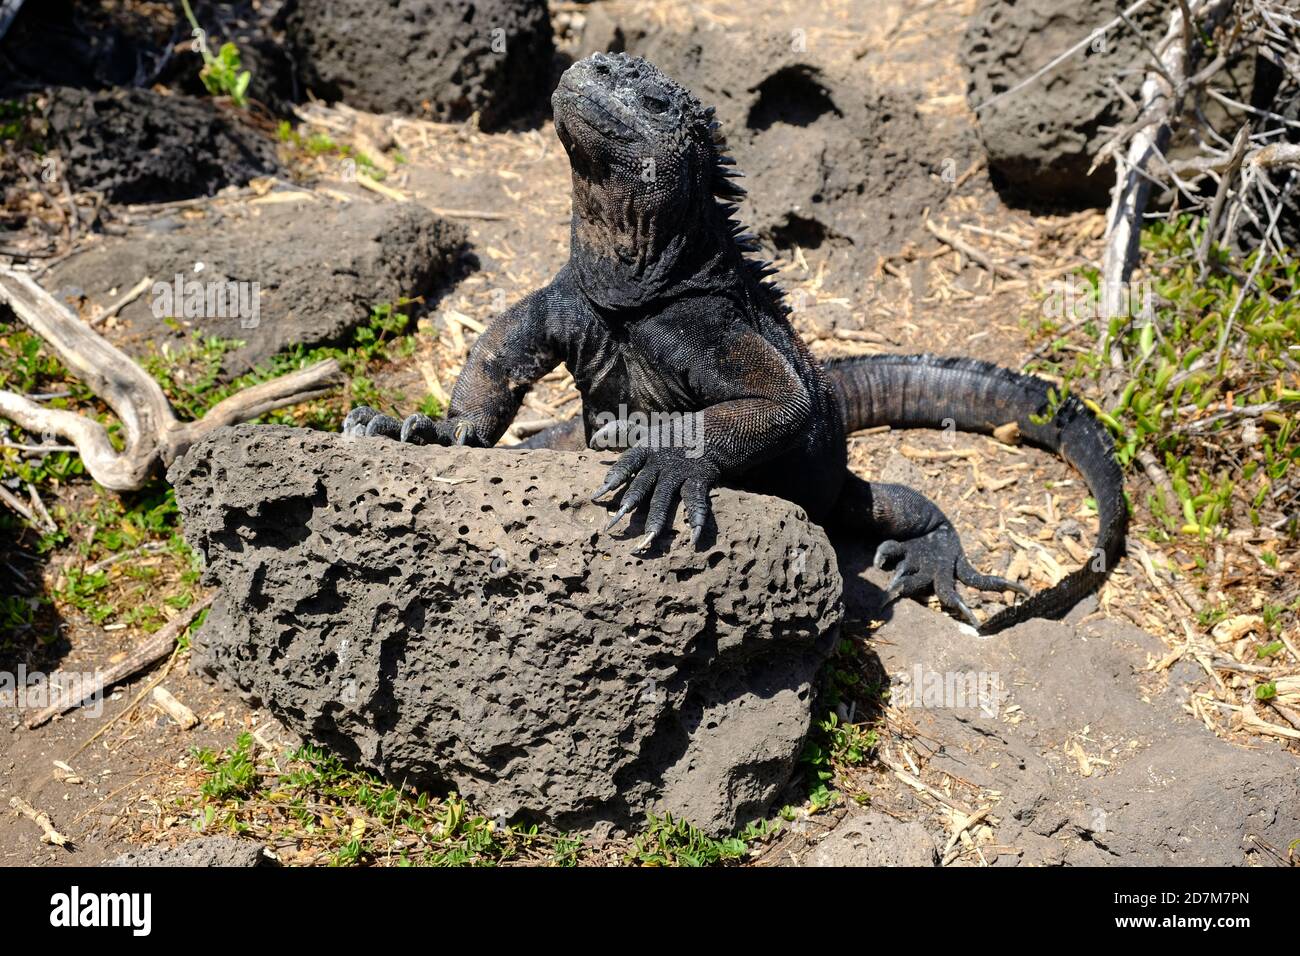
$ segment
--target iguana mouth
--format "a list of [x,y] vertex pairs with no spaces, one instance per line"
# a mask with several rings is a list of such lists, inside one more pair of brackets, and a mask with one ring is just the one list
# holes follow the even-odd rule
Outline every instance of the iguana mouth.
[[[641,139],[639,133],[619,116],[615,111],[585,90],[575,90],[563,83],[556,89],[555,106],[565,108],[556,110],[557,131],[564,135],[564,127],[571,122],[577,121],[599,136],[624,142],[635,142]],[[568,131],[570,138],[574,138],[572,129]]]

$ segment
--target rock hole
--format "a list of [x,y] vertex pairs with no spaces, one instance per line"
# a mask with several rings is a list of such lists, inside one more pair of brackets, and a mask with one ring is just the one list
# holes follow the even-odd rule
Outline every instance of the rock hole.
[[756,130],[766,130],[779,123],[797,127],[807,127],[824,115],[842,116],[825,87],[814,78],[820,72],[808,65],[798,64],[776,71],[757,87],[758,99],[751,108],[747,121],[749,127]]
[[773,227],[771,231],[773,244],[778,248],[787,249],[798,246],[804,249],[817,249],[829,238],[830,232],[826,226],[818,220],[787,212],[784,224]]

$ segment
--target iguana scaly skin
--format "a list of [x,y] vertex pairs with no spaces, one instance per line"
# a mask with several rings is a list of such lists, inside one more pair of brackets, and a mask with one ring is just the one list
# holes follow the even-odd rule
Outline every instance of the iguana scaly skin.
[[[861,480],[847,469],[846,432],[881,424],[903,427],[955,427],[982,432],[1015,420],[1028,441],[1058,452],[1082,472],[1098,504],[1101,537],[1091,562],[1056,585],[992,616],[980,628],[987,634],[1034,616],[1060,616],[1101,581],[1122,552],[1126,511],[1120,473],[1108,434],[1076,399],[1052,407],[1047,383],[971,359],[880,355],[818,363],[793,329],[769,265],[746,257],[758,244],[733,217],[743,192],[712,111],[646,61],[624,55],[594,54],[567,69],[552,97],[555,127],[571,161],[573,200],[570,259],[551,282],[497,317],[475,344],[454,389],[447,417],[439,422],[418,413],[401,422],[365,406],[351,411],[343,427],[346,433],[385,436],[408,442],[493,446],[511,423],[529,386],[564,362],[583,399],[581,440],[574,422],[529,441],[528,447],[624,447],[594,498],[623,488],[611,526],[638,507],[648,509],[640,549],[651,549],[682,501],[695,543],[710,520],[709,491],[718,483],[779,496],[801,505],[815,522],[880,540],[876,563],[897,562],[888,600],[932,588],[945,609],[979,625],[957,591],[957,581],[982,590],[1026,592],[1017,584],[973,569],[950,522],[930,500],[909,487]],[[636,413],[677,413],[692,426],[671,440],[663,430],[635,433],[635,444],[609,420],[634,421]]]

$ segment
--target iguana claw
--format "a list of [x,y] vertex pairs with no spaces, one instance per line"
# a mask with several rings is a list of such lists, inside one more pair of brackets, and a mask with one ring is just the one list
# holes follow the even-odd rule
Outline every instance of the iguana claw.
[[362,405],[351,410],[345,418],[341,430],[343,434],[353,436],[361,436],[365,434],[366,427],[371,420],[380,414],[378,411],[368,406]]
[[943,609],[958,616],[977,628],[980,622],[959,595],[956,586],[957,581],[984,591],[1014,591],[1023,595],[1028,591],[1019,583],[995,576],[982,574],[975,570],[964,555],[959,537],[951,524],[946,522],[922,536],[903,541],[889,540],[879,544],[874,560],[877,569],[896,561],[895,573],[886,589],[886,604],[931,586]]
[[671,523],[679,499],[685,503],[693,545],[698,544],[705,525],[710,518],[709,492],[718,476],[714,468],[700,459],[688,457],[681,448],[649,449],[643,446],[635,446],[626,450],[611,468],[605,480],[593,496],[594,501],[613,489],[627,486],[616,510],[604,529],[610,530],[627,515],[648,501],[645,531],[633,550],[639,554],[648,551],[660,535]]
[[436,420],[420,413],[414,413],[402,421],[383,414],[368,406],[359,406],[348,413],[341,429],[342,434],[353,436],[371,436],[378,435],[417,445],[460,445],[477,444],[474,440],[475,431],[471,422],[463,418],[444,420]]

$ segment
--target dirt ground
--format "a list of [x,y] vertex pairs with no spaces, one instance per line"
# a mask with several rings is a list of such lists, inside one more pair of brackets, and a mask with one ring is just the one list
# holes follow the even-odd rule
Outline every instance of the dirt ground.
[[[1050,279],[1098,262],[1103,214],[1010,208],[999,198],[980,162],[956,47],[975,0],[798,3],[773,0],[697,4],[674,2],[621,4],[675,27],[692,18],[713,28],[742,31],[756,21],[772,32],[800,28],[850,70],[864,72],[877,87],[915,98],[921,118],[954,145],[955,178],[949,183],[933,172],[941,199],[926,214],[942,231],[959,236],[1007,271],[1000,276],[935,238],[920,220],[900,232],[895,246],[847,255],[835,244],[777,249],[780,282],[797,300],[794,322],[819,357],[878,351],[960,353],[1019,368],[1035,354],[1040,292]],[[181,837],[194,823],[175,802],[194,777],[193,747],[222,748],[245,728],[269,749],[289,739],[278,723],[190,672],[183,652],[165,670],[155,669],[114,689],[99,719],[75,712],[28,731],[9,710],[0,737],[0,807],[16,795],[47,814],[72,846],[50,847],[34,822],[13,813],[0,814],[0,865],[97,864],[133,846]],[[386,370],[380,389],[407,397],[406,413],[428,391],[449,391],[474,335],[471,327],[440,319],[449,309],[481,322],[549,279],[567,259],[569,223],[568,167],[551,124],[488,135],[466,124],[436,124],[313,105],[305,113],[338,139],[398,148],[407,161],[390,170],[382,185],[465,225],[479,267],[429,306],[430,342],[413,357]],[[883,432],[853,436],[850,453],[855,471],[920,485],[954,521],[976,566],[1042,587],[1087,557],[1096,528],[1084,485],[1069,467],[1047,454],[978,437],[930,432]],[[1134,495],[1139,510],[1131,557],[1115,570],[1090,614],[1134,624],[1162,641],[1171,654],[1186,644],[1187,610],[1150,566],[1157,548],[1141,539],[1142,502]],[[88,671],[117,661],[141,636],[130,628],[106,631],[69,609],[64,618],[66,652],[57,663],[63,670]],[[563,371],[549,376],[527,400],[520,420],[564,419],[578,407],[571,379]],[[321,162],[311,186],[316,202],[395,202],[349,181],[341,163]],[[197,728],[183,731],[150,702],[155,683],[166,688],[202,718]],[[870,782],[881,795],[907,788],[882,768]],[[40,570],[48,581],[78,557],[65,551]],[[195,214],[245,196],[194,204]],[[560,12],[581,13],[582,4],[552,4]],[[1152,693],[1169,693],[1157,668]],[[1233,733],[1217,719],[1206,723],[1221,735]],[[275,848],[292,863],[293,846]],[[976,607],[987,615],[995,597]],[[942,790],[942,771],[930,779]]]

